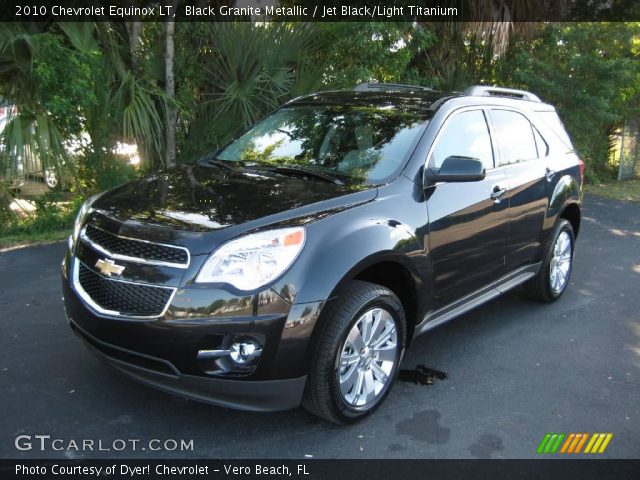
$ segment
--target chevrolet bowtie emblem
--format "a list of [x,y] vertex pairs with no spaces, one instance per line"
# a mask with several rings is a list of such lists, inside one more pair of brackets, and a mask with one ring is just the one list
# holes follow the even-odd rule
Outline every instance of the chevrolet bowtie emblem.
[[112,274],[119,275],[125,270],[124,266],[117,265],[113,260],[109,259],[101,259],[96,262],[95,266],[99,269],[102,274],[108,277],[110,277]]

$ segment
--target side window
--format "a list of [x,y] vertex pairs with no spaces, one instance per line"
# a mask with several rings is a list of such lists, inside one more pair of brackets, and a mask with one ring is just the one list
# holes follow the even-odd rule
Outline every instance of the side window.
[[569,137],[563,124],[558,115],[555,111],[539,111],[537,113],[539,118],[541,118],[547,126],[549,126],[554,133],[565,145],[567,147],[572,150],[573,149],[571,141]]
[[533,132],[533,127],[527,118],[523,115],[517,112],[506,110],[491,110],[491,118],[496,131],[497,137],[498,148],[500,152],[500,165],[507,165],[533,159],[538,158],[536,143]]
[[435,146],[432,152],[433,166],[438,169],[448,156],[462,156],[476,158],[482,161],[487,169],[493,168],[494,164],[490,135],[484,114],[482,110],[473,110],[456,114],[449,120],[436,140]]
[[537,128],[533,127],[533,131],[538,154],[538,158],[542,158],[547,156],[549,151],[548,145],[537,129]]

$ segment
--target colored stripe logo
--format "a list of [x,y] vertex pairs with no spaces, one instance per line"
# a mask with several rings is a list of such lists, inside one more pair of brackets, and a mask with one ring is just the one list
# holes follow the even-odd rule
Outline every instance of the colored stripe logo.
[[544,436],[537,449],[537,454],[553,454],[557,453],[566,454],[577,454],[581,453],[590,454],[600,454],[604,453],[613,436],[612,433],[579,433],[548,433]]

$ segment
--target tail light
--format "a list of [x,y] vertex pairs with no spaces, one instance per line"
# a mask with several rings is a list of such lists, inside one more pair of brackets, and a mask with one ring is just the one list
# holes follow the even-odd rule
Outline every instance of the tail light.
[[585,164],[583,159],[580,158],[579,160],[580,174],[580,178],[582,184],[584,181]]

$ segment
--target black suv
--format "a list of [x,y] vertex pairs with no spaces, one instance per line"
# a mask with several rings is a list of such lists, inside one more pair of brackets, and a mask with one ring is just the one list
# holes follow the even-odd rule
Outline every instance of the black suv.
[[380,405],[393,383],[406,348],[416,336],[521,284],[531,297],[550,303],[560,297],[570,281],[575,239],[579,231],[583,167],[554,109],[526,91],[477,86],[461,93],[444,93],[413,86],[366,83],[352,90],[315,93],[287,103],[220,150],[192,164],[126,184],[88,200],[78,216],[62,268],[65,304],[71,328],[105,360],[137,380],[176,394],[224,406],[265,411],[303,406],[327,420],[344,423],[359,419]]

